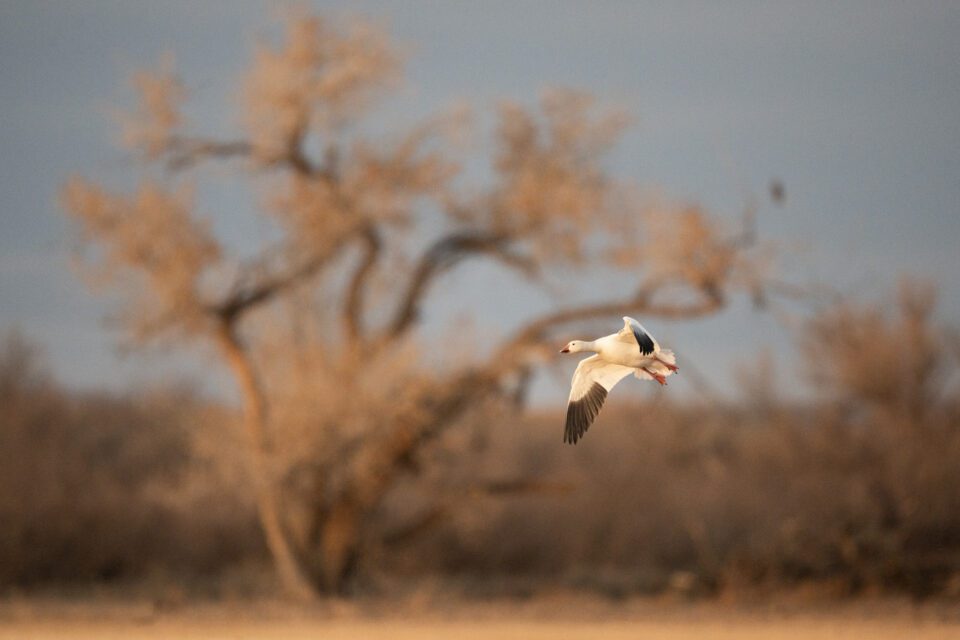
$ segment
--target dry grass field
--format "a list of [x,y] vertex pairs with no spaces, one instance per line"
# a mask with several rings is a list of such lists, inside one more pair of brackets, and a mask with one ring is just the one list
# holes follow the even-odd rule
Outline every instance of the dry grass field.
[[649,640],[714,639],[735,639],[798,640],[871,638],[877,640],[913,638],[918,640],[960,638],[960,628],[955,625],[933,624],[916,625],[905,621],[865,621],[836,619],[820,621],[804,620],[787,624],[775,621],[698,621],[689,623],[633,622],[569,624],[545,621],[537,622],[489,622],[480,624],[408,621],[346,622],[239,623],[235,622],[203,623],[175,620],[149,626],[107,622],[69,623],[37,623],[17,625],[0,630],[0,638],[86,638],[103,640],[136,638],[275,639],[324,638],[330,640],[365,638],[369,639],[424,640],[435,638],[543,640],[602,638],[609,640],[644,638]]
[[360,605],[343,602],[306,609],[280,604],[217,604],[158,611],[152,604],[85,602],[68,604],[30,601],[8,602],[0,606],[0,638],[150,639],[155,638],[254,639],[297,638],[427,640],[432,638],[546,640],[601,638],[608,640],[639,638],[650,640],[712,639],[765,640],[870,638],[879,640],[960,638],[960,610],[940,605],[913,606],[902,601],[860,602],[847,605],[753,606],[710,604],[683,604],[645,600],[616,604],[570,597],[523,603],[467,603],[445,606],[439,609],[401,604]]

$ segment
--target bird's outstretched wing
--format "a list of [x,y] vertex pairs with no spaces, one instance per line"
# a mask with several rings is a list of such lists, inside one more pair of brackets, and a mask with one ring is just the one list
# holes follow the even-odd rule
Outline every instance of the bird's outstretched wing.
[[573,376],[568,404],[564,436],[564,442],[574,444],[583,436],[598,414],[606,398],[607,394],[621,379],[634,372],[632,368],[607,362],[601,359],[598,354],[581,360]]
[[660,350],[659,345],[650,333],[636,320],[630,317],[623,317],[624,323],[624,327],[617,335],[621,341],[634,342],[638,344],[641,354],[645,355],[649,355]]

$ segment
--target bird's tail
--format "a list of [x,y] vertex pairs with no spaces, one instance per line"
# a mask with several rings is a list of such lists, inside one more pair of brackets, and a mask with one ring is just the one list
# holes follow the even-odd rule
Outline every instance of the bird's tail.
[[[657,360],[647,367],[652,372],[665,377],[672,375],[677,372],[676,358],[673,352],[668,349],[662,349],[655,354]],[[641,370],[637,370],[636,377],[642,379],[654,379]]]
[[672,350],[666,349],[662,349],[657,353],[655,354],[657,358],[668,364],[676,366],[676,359],[675,355]]

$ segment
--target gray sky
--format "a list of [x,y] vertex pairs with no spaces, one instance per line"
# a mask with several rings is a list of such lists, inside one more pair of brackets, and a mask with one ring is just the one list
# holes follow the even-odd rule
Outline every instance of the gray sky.
[[[901,273],[928,276],[942,283],[942,317],[960,318],[960,250],[960,2],[839,3],[439,2],[314,3],[337,13],[363,14],[384,22],[399,41],[410,45],[408,81],[395,104],[383,112],[384,120],[428,113],[462,98],[489,110],[502,97],[531,101],[545,85],[578,86],[630,109],[637,121],[614,156],[613,172],[662,189],[667,197],[695,200],[730,217],[737,215],[747,193],[762,197],[771,178],[781,178],[787,186],[787,206],[762,210],[761,233],[795,248],[791,276],[828,282],[873,298],[890,289]],[[164,51],[172,51],[196,102],[191,111],[197,128],[222,126],[233,82],[249,58],[251,39],[268,33],[275,6],[261,1],[203,2],[46,2],[0,3],[0,329],[15,326],[45,345],[52,368],[69,384],[89,388],[148,384],[170,370],[202,375],[189,357],[119,356],[114,333],[102,323],[106,299],[91,297],[70,269],[70,232],[55,203],[58,186],[74,171],[121,186],[131,184],[132,175],[117,149],[109,108],[129,97],[124,80],[137,68],[153,65]],[[760,343],[783,357],[781,382],[789,389],[798,384],[786,334],[771,317],[751,313],[745,304],[710,322],[649,324],[655,334],[728,390],[733,367],[750,359]],[[493,331],[556,301],[511,289],[495,314],[490,312],[489,295],[503,291],[496,271],[478,265],[443,282],[429,311],[434,322],[465,309]],[[546,378],[537,385],[537,398],[551,399],[564,392],[561,383]],[[220,202],[229,207],[232,195],[223,193]]]

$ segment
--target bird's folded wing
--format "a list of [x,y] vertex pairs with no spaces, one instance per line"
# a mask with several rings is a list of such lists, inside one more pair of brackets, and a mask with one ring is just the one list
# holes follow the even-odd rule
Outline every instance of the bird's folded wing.
[[564,437],[564,441],[573,444],[583,436],[598,414],[605,400],[607,394],[620,380],[633,372],[632,368],[603,361],[597,354],[581,361],[573,376],[567,411]]
[[638,344],[640,351],[643,355],[649,355],[659,350],[659,345],[650,333],[635,319],[628,317],[624,317],[624,327],[617,335],[621,341]]

